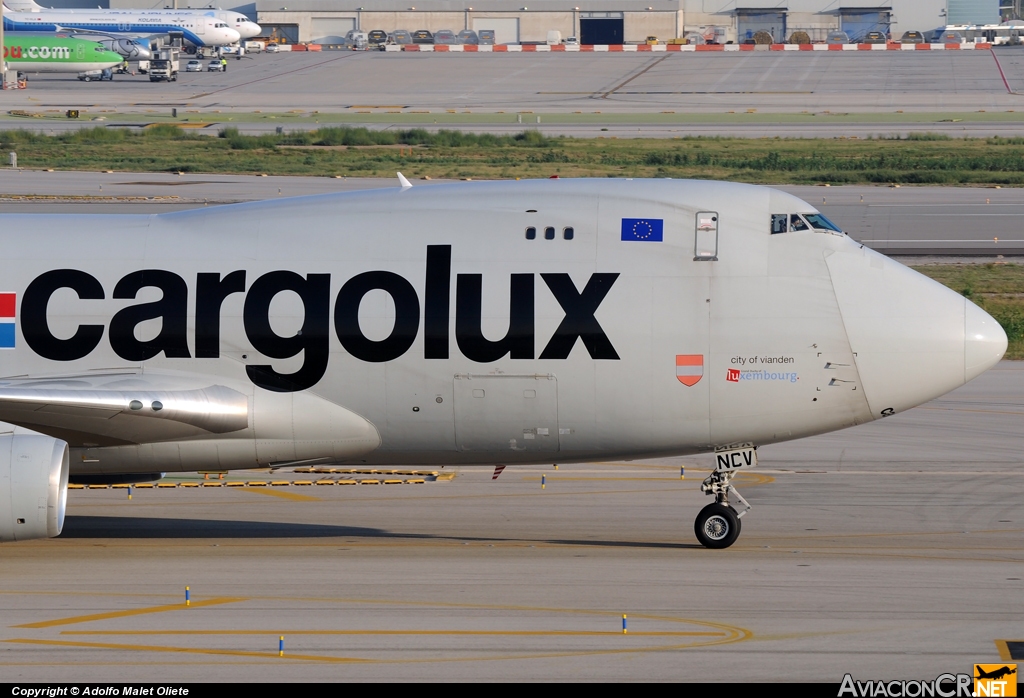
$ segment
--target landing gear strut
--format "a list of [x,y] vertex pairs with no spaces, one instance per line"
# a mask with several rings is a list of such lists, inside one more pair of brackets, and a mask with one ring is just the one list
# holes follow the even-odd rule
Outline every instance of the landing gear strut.
[[[707,548],[722,549],[731,546],[737,539],[741,530],[740,518],[750,510],[751,506],[730,483],[736,472],[717,470],[702,482],[701,490],[706,494],[715,496],[716,501],[702,509],[696,518],[694,529],[698,541]],[[729,501],[730,492],[744,508],[742,512],[737,512]]]

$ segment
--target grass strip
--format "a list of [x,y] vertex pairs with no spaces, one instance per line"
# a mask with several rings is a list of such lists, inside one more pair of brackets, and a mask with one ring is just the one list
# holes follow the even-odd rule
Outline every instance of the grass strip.
[[1006,332],[1008,339],[1008,348],[1005,359],[1024,360],[1024,265],[1009,263],[989,263],[985,264],[943,264],[915,266],[915,270],[940,282],[976,303],[997,320]]
[[547,137],[532,129],[506,136],[446,130],[435,132],[419,129],[377,131],[364,128],[328,127],[314,131],[248,136],[229,126],[214,139],[167,123],[140,130],[98,127],[56,135],[44,135],[26,130],[0,131],[0,151],[16,151],[23,167],[86,170],[152,171],[329,176],[392,177],[397,169],[412,177],[493,179],[544,177],[666,177],[726,180],[767,184],[904,184],[1024,186],[1024,138],[953,139],[943,134],[912,134],[905,138],[863,139],[755,139],[700,137],[669,139],[638,139]]

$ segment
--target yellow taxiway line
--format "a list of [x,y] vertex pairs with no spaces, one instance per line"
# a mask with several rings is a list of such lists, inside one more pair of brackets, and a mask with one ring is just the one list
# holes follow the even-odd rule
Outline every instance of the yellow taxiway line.
[[322,501],[321,498],[312,496],[299,494],[278,490],[245,487],[240,489],[246,492],[276,497],[293,501],[307,502],[318,501]]
[[[60,635],[93,636],[103,635],[108,636],[228,635],[247,635],[298,636],[309,635],[332,636],[544,636],[552,637],[557,636],[618,637],[624,634],[620,631],[526,630],[521,631],[507,630],[374,630],[361,629],[353,630],[295,630],[270,629],[268,630],[134,630],[62,631]],[[706,631],[638,631],[628,633],[629,636],[671,637],[726,637],[730,633]]]
[[189,605],[181,603],[86,615],[12,626],[16,628],[44,628],[118,618],[173,611],[178,611],[217,605],[240,602],[248,599],[241,598],[231,598],[225,597],[193,602]]
[[264,658],[271,659],[285,659],[305,661],[344,663],[364,663],[374,661],[356,658],[287,654],[281,656],[277,653],[235,650],[213,649],[169,646],[154,646],[101,643],[43,640],[24,638],[12,638],[2,642],[12,643],[85,648],[168,653],[180,653]]

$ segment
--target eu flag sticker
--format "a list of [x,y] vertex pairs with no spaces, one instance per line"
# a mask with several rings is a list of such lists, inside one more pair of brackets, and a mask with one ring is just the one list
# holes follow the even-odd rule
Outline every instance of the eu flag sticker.
[[621,224],[621,241],[636,241],[659,242],[663,242],[663,219],[643,219],[623,218]]
[[15,325],[16,303],[16,294],[12,292],[6,293],[0,292],[0,349],[11,349],[15,348]]

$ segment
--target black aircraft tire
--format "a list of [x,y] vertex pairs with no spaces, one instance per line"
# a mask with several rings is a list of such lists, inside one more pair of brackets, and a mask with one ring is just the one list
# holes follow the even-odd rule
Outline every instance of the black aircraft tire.
[[731,546],[737,539],[741,530],[741,523],[736,513],[731,507],[717,503],[713,503],[702,509],[695,520],[694,529],[697,539],[703,546],[713,549],[723,549]]

